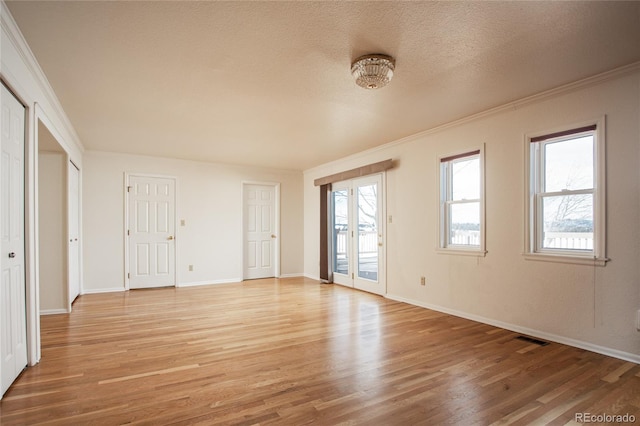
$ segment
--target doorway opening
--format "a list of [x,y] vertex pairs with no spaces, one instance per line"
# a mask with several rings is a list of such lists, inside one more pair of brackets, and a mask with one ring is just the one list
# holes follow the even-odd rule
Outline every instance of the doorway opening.
[[38,120],[37,138],[38,148],[38,221],[39,233],[38,246],[40,255],[38,259],[40,311],[40,315],[66,313],[71,312],[73,302],[80,293],[80,224],[79,213],[80,209],[79,170],[70,160],[66,152],[52,133],[42,122]]

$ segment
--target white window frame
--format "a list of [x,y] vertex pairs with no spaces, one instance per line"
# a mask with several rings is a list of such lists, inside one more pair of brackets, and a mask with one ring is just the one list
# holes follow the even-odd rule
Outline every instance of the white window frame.
[[[524,163],[525,177],[525,245],[523,254],[526,260],[549,261],[554,262],[603,266],[609,260],[606,256],[606,200],[605,121],[605,116],[598,119],[572,124],[549,130],[525,135]],[[592,190],[565,191],[566,195],[585,193],[593,193],[594,235],[593,250],[574,250],[542,248],[542,211],[541,204],[542,194],[540,190],[543,177],[543,170],[541,148],[544,144],[566,140],[571,136],[589,132],[578,132],[550,138],[539,142],[531,142],[540,137],[583,128],[595,125],[595,130],[590,131],[594,136],[594,185]]]
[[[437,162],[439,189],[439,226],[437,252],[444,254],[452,254],[476,256],[482,257],[486,256],[485,231],[485,174],[484,143],[478,147],[459,151],[459,152],[438,157]],[[465,203],[466,202],[479,202],[480,216],[480,234],[478,246],[470,246],[449,244],[450,208],[451,204]],[[479,159],[480,172],[479,182],[480,188],[479,199],[456,201],[451,201],[451,164],[456,161],[476,157]]]

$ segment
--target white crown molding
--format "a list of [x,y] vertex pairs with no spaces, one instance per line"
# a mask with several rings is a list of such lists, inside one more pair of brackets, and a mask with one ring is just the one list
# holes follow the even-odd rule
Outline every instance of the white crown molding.
[[120,156],[135,157],[153,159],[173,160],[173,161],[199,164],[211,166],[218,166],[227,168],[233,170],[245,171],[249,169],[256,172],[273,173],[284,174],[293,176],[302,174],[302,171],[293,169],[283,169],[271,167],[255,166],[229,163],[213,161],[197,160],[174,157],[169,157],[157,155],[140,154],[117,151],[94,150],[89,148],[85,152],[93,155],[112,156]]
[[336,166],[363,157],[363,156],[386,150],[395,146],[405,144],[436,133],[506,111],[513,110],[551,98],[570,93],[585,88],[597,85],[607,81],[613,80],[632,73],[640,71],[640,60],[633,63],[548,90],[477,113],[446,123],[437,126],[403,138],[344,157],[340,159],[319,165],[303,171],[304,175],[321,171],[327,167]]
[[58,118],[71,138],[76,149],[83,153],[85,149],[76,131],[65,112],[59,100],[36,58],[26,41],[13,17],[4,1],[0,0],[0,26],[16,49],[30,72],[34,80],[45,97],[47,102],[56,110]]

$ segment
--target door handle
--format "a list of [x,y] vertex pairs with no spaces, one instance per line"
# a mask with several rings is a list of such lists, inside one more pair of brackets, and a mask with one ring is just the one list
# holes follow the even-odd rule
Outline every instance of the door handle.
[[9,258],[15,258],[16,255],[15,252],[10,252],[8,255]]
[[171,240],[175,239],[174,238],[173,236],[170,236],[166,239]]
[[271,234],[271,238],[276,238],[276,235],[275,234]]

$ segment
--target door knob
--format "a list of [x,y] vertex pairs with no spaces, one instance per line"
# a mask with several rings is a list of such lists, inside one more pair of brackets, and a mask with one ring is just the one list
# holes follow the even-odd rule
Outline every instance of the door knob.
[[276,238],[276,235],[275,234],[271,234],[271,238]]
[[168,239],[168,240],[172,240],[175,238],[173,236],[169,236]]
[[15,252],[10,252],[8,255],[9,258],[15,258],[16,255]]

